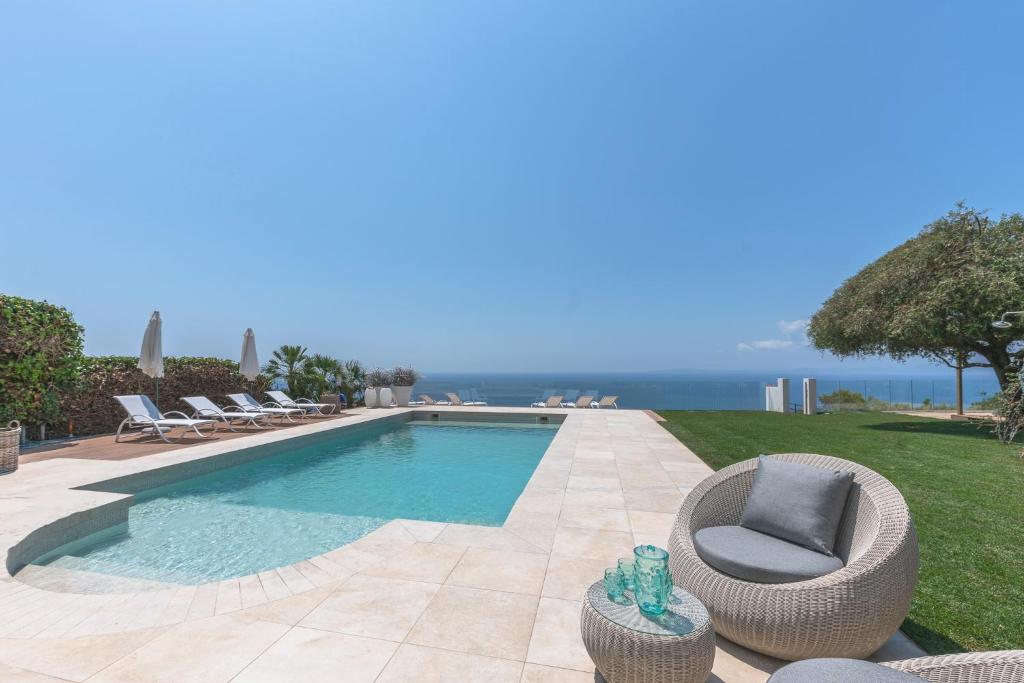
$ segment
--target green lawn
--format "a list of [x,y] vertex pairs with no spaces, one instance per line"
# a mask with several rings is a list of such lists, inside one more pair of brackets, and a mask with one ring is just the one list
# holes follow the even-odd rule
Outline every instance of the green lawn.
[[921,568],[916,594],[903,630],[929,653],[1024,648],[1024,462],[1018,456],[1019,449],[999,444],[987,429],[970,424],[882,413],[848,413],[811,416],[750,412],[705,412],[659,411],[668,421],[661,423],[714,469],[762,454],[789,452],[808,452],[838,456],[863,464],[888,478],[902,492],[912,511],[920,542]]

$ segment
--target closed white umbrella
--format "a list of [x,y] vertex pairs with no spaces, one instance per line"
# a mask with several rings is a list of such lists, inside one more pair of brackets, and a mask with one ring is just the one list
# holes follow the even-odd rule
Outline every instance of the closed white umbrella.
[[156,381],[156,403],[159,408],[159,379],[164,376],[164,368],[162,354],[162,322],[158,311],[154,311],[146,328],[142,344],[138,366],[147,376],[153,377]]
[[242,376],[249,380],[255,379],[259,373],[259,366],[255,342],[255,335],[250,327],[244,333],[240,364],[240,372]]

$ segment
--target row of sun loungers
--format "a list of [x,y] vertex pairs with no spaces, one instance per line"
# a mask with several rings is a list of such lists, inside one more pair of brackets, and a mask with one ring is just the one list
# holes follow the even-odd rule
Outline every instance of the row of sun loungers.
[[[618,396],[605,396],[597,400],[596,394],[590,394],[567,399],[567,395],[554,395],[548,396],[537,402],[532,403],[530,407],[559,408],[617,408]],[[421,394],[418,401],[411,401],[409,405],[418,406],[445,405],[464,406],[486,406],[487,402],[480,400],[462,400],[456,393],[446,393],[448,400],[444,401],[438,401],[426,394]]]
[[604,396],[598,399],[598,392],[594,390],[581,391],[577,390],[568,390],[561,393],[555,390],[546,390],[539,401],[532,403],[531,407],[560,408],[618,408],[617,404],[618,396]]
[[418,401],[410,401],[410,405],[423,406],[437,405],[456,406],[486,406],[488,402],[480,400],[463,400],[458,394],[452,393],[446,393],[447,400],[443,400],[439,401],[426,394],[420,394]]
[[[227,394],[234,405],[222,408],[205,396],[186,397],[182,399],[193,411],[191,417],[180,410],[162,413],[147,395],[127,395],[114,397],[129,416],[120,423],[114,441],[119,441],[123,430],[139,428],[144,436],[156,435],[170,444],[166,435],[172,428],[181,427],[185,432],[192,431],[200,438],[208,438],[199,429],[209,426],[212,434],[220,423],[233,432],[236,426],[271,429],[270,420],[275,417],[291,422],[314,415],[326,416],[333,413],[338,407],[334,404],[317,403],[305,398],[293,400],[282,391],[268,391],[267,395],[273,400],[261,404],[248,393]],[[598,401],[595,394],[585,394],[566,401],[566,395],[552,395],[532,404],[532,407],[559,408],[617,408],[617,396],[604,396]],[[481,400],[463,400],[457,393],[446,393],[447,400],[438,401],[426,394],[421,394],[418,401],[411,401],[409,405],[422,406],[440,405],[457,406],[486,406],[488,402]]]
[[325,416],[333,413],[338,407],[333,404],[316,403],[308,399],[301,398],[294,401],[282,391],[268,391],[267,395],[273,400],[261,404],[248,393],[230,394],[226,396],[236,405],[222,408],[205,396],[185,397],[181,399],[193,409],[191,417],[180,411],[161,412],[147,395],[127,395],[114,397],[129,416],[120,423],[115,436],[115,442],[119,441],[122,433],[126,429],[140,428],[143,435],[156,435],[169,444],[167,433],[175,427],[181,427],[185,432],[192,431],[201,438],[209,437],[200,431],[200,427],[210,427],[211,434],[220,422],[232,432],[235,426],[249,426],[259,428],[271,428],[270,421],[274,417],[292,422],[302,418],[317,415]]
[[617,408],[617,396],[606,396],[597,401],[594,395],[584,395],[570,401],[565,400],[565,397],[561,395],[554,395],[540,401],[532,403],[530,407],[559,408],[592,408],[596,409],[607,408]]

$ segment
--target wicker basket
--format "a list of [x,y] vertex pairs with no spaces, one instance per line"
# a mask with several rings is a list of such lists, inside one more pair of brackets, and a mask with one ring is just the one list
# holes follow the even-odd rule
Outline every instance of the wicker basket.
[[0,428],[0,474],[12,472],[18,468],[20,444],[21,430],[20,424],[15,420],[10,422],[7,428]]

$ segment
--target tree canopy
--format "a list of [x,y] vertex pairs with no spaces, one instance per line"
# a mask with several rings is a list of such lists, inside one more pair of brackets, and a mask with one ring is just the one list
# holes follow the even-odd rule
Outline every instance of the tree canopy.
[[921,355],[957,367],[991,367],[1004,389],[1024,357],[1024,319],[1015,317],[1012,329],[996,330],[990,324],[1005,312],[1024,309],[1024,216],[1014,213],[993,221],[983,213],[960,204],[944,217],[926,226],[919,234],[876,260],[843,283],[813,316],[807,332],[815,348],[830,351],[841,357],[884,355],[899,360]]

